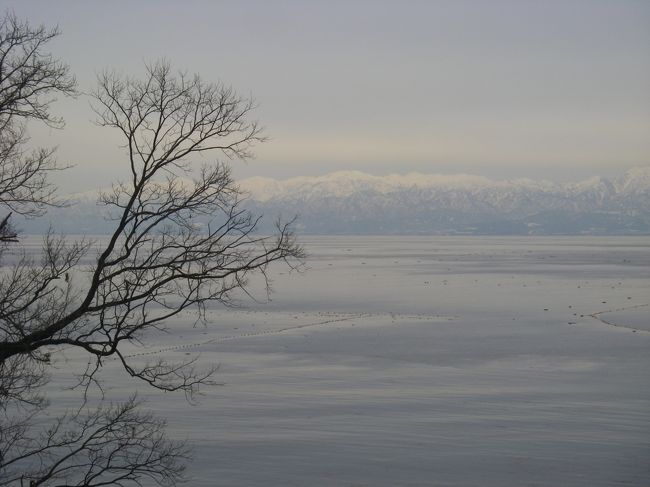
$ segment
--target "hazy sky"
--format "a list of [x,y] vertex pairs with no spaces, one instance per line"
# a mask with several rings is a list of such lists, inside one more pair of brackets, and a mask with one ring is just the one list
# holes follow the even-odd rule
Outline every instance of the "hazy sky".
[[[595,174],[614,175],[634,166],[650,164],[650,1],[621,0],[329,1],[35,1],[0,1],[0,5],[35,24],[59,25],[64,34],[51,45],[53,54],[69,63],[83,90],[93,88],[95,73],[107,67],[138,74],[144,62],[166,57],[173,65],[231,85],[244,94],[252,93],[260,104],[257,115],[271,140],[257,148],[257,159],[245,165],[234,162],[237,176],[262,175],[280,177],[323,174],[339,169],[356,169],[375,174],[416,171],[431,173],[472,173],[496,177],[539,177],[573,180]],[[34,140],[58,144],[61,158],[78,166],[62,181],[65,187],[77,183],[82,187],[104,184],[126,166],[108,129],[93,127],[86,99],[58,104],[57,109],[68,120],[65,132],[36,129]]]

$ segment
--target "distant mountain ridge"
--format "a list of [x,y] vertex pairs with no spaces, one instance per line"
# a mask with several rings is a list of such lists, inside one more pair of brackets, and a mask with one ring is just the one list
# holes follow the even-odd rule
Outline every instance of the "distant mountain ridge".
[[596,176],[577,183],[555,183],[545,180],[537,181],[525,178],[509,180],[496,180],[481,176],[462,174],[446,175],[414,173],[376,176],[358,171],[338,171],[323,176],[309,177],[298,177],[282,180],[260,177],[254,177],[241,180],[239,184],[252,194],[253,198],[259,201],[264,201],[276,198],[294,197],[307,194],[313,195],[326,194],[341,196],[349,196],[360,191],[368,190],[384,194],[407,189],[465,190],[474,192],[478,190],[490,188],[502,190],[512,188],[561,193],[575,193],[592,190],[597,187],[606,187],[609,192],[620,193],[647,192],[650,188],[650,166],[631,169],[622,176],[612,181]]
[[282,181],[266,178],[252,178],[240,181],[241,186],[251,193],[251,203],[255,210],[267,214],[298,214],[305,233],[418,234],[650,234],[650,167],[638,167],[613,180],[595,177],[576,183],[557,183],[527,179],[497,180],[471,175],[438,175],[411,173],[404,175],[374,176],[356,171],[335,172],[325,176],[294,178]]
[[[650,166],[631,169],[616,179],[595,177],[576,183],[556,183],[548,181],[527,179],[497,180],[466,174],[444,175],[411,173],[402,175],[375,176],[357,171],[342,171],[316,177],[297,177],[284,180],[258,177],[243,179],[237,183],[251,195],[246,205],[255,212],[264,215],[269,224],[279,215],[287,217],[298,215],[298,225],[300,233],[319,234],[528,234],[547,235],[562,234],[629,235],[650,234]],[[50,215],[55,228],[68,233],[103,233],[110,228],[99,216],[99,208],[94,203],[96,192],[73,196],[78,203],[72,208],[52,211]],[[36,222],[25,222],[25,230],[32,233],[39,228]]]

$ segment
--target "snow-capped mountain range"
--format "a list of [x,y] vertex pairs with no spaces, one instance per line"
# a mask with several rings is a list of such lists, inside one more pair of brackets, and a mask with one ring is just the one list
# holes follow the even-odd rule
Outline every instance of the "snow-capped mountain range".
[[471,175],[433,175],[413,173],[404,175],[374,176],[355,171],[338,172],[320,177],[300,177],[281,181],[265,178],[252,178],[241,181],[241,186],[251,193],[251,203],[255,210],[267,214],[299,215],[304,231],[311,233],[426,234],[650,234],[650,167],[633,168],[615,180],[595,177],[576,183],[563,184],[529,179],[497,180]]
[[[280,215],[287,217],[298,216],[298,228],[301,233],[322,234],[650,234],[650,166],[631,169],[620,177],[612,180],[595,177],[576,183],[558,183],[528,179],[498,180],[469,175],[442,175],[411,173],[404,175],[375,176],[356,171],[343,171],[317,177],[298,177],[285,180],[257,177],[242,180],[237,183],[251,195],[247,203],[251,210],[265,216],[270,225]],[[94,204],[96,192],[72,196],[78,202],[74,207],[50,212],[51,222],[61,231],[75,233],[102,233],[110,228],[99,215],[99,208]],[[21,225],[29,233],[42,230],[35,220]]]

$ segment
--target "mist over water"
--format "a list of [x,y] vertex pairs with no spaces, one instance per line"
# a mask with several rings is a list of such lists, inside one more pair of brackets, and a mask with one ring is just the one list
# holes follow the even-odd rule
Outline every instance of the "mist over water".
[[[106,366],[109,399],[121,399],[137,389],[149,398],[148,407],[169,419],[171,436],[188,438],[194,449],[191,486],[501,486],[505,485],[574,486],[646,485],[650,480],[648,461],[650,454],[650,333],[647,320],[650,298],[650,237],[525,237],[315,237],[303,240],[309,255],[307,271],[298,274],[272,267],[274,293],[269,303],[260,288],[252,289],[260,304],[243,298],[241,309],[210,309],[207,328],[190,326],[195,316],[189,313],[169,324],[173,333],[151,337],[130,360],[181,359],[200,354],[201,363],[219,363],[218,387],[207,390],[196,406],[189,406],[181,395],[158,396],[129,379],[110,361]],[[64,384],[71,368],[85,364],[83,357],[70,350],[58,381]],[[54,404],[67,393],[56,390],[51,395]]]

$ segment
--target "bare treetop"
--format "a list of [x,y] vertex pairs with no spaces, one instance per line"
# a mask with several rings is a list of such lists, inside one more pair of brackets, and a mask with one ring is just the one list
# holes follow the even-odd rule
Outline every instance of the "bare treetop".
[[55,58],[49,53],[44,51],[46,44],[60,34],[58,28],[48,29],[44,26],[32,27],[27,22],[19,21],[13,13],[7,13],[0,22],[0,128],[4,128],[14,117],[40,120],[54,126],[60,126],[64,123],[61,118],[53,116],[50,112],[50,107],[57,94],[75,95],[76,81],[69,73],[69,67]]
[[254,107],[253,101],[239,96],[230,88],[220,84],[204,83],[198,75],[190,76],[182,72],[175,75],[166,61],[146,66],[146,79],[122,78],[114,72],[105,72],[99,78],[99,86],[94,95],[97,102],[94,106],[99,125],[117,128],[124,135],[129,153],[132,172],[135,178],[148,179],[161,169],[170,171],[176,168],[186,169],[191,155],[208,151],[218,151],[230,158],[246,159],[252,156],[250,149],[254,144],[263,140],[260,128],[256,122],[248,119],[250,112]]

